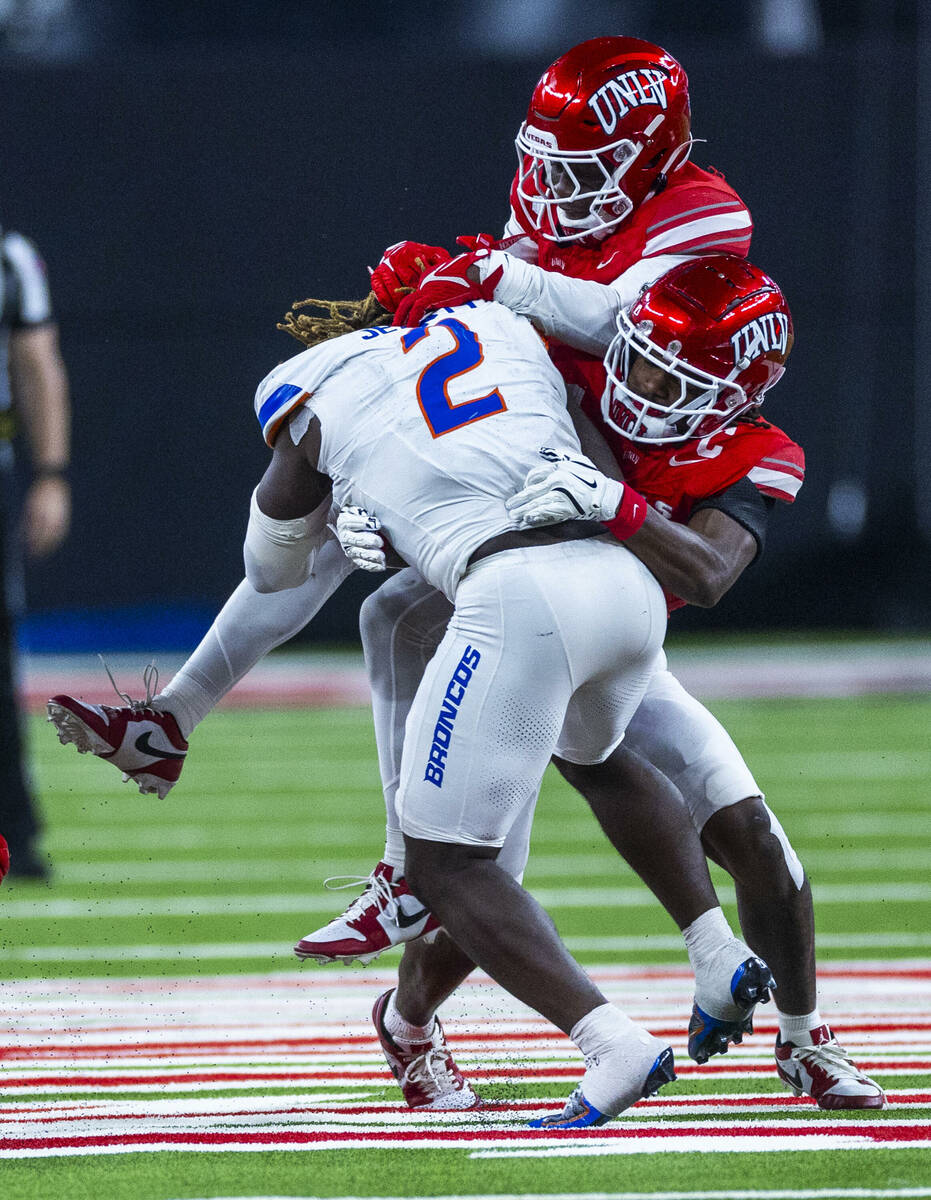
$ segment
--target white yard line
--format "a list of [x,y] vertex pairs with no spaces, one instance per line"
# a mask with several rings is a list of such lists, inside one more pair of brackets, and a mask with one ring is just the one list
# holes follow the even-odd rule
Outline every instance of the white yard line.
[[[364,859],[338,861],[325,872],[315,864],[309,866],[298,858],[253,857],[238,859],[160,857],[157,861],[140,858],[112,860],[95,860],[84,857],[72,859],[73,851],[64,845],[65,838],[61,837],[62,846],[55,854],[55,880],[64,883],[133,883],[145,881],[170,882],[224,882],[250,880],[264,881],[289,875],[300,877],[307,884],[318,874],[321,889],[325,873],[358,874],[361,880],[372,864]],[[805,849],[804,858],[808,870],[847,872],[854,870],[884,871],[923,870],[928,865],[928,848],[896,846],[867,849]],[[629,871],[615,853],[561,854],[534,853],[528,869],[529,881],[601,874],[626,875]]]
[[[725,1153],[769,1154],[778,1152],[840,1150],[910,1150],[931,1148],[931,1139],[904,1143],[874,1141],[870,1138],[842,1135],[807,1135],[767,1137],[763,1146],[757,1136],[727,1138],[726,1147],[709,1137],[654,1138],[607,1144],[590,1142],[580,1147],[567,1146],[564,1139],[547,1143],[541,1141],[534,1150],[501,1150],[498,1139],[484,1146],[477,1140],[464,1144],[449,1137],[429,1136],[416,1141],[416,1149],[435,1150],[463,1149],[474,1146],[469,1158],[579,1157],[594,1155],[629,1155],[675,1153]],[[0,1160],[5,1159],[162,1152],[213,1153],[305,1152],[328,1151],[370,1151],[376,1145],[370,1135],[360,1138],[285,1142],[278,1141],[218,1144],[214,1142],[146,1142],[117,1145],[67,1147],[59,1146],[48,1149],[0,1150]],[[413,1148],[410,1140],[384,1138],[377,1141],[378,1150],[402,1149],[408,1151]]]
[[[314,913],[336,911],[340,902],[327,892],[244,895],[224,895],[142,896],[131,898],[101,898],[46,900],[8,900],[0,904],[0,910],[7,919],[34,920],[164,916],[206,916],[234,914]],[[635,908],[656,906],[655,898],[643,887],[532,888],[534,896],[546,907],[555,909],[603,907]],[[891,881],[867,884],[817,884],[812,888],[816,904],[872,903],[881,901],[912,902],[931,901],[931,883],[906,883]],[[728,889],[722,888],[724,899],[728,898]]]

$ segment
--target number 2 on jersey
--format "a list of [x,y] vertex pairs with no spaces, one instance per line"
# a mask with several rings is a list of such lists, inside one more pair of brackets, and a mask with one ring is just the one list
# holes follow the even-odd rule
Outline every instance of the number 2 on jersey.
[[506,411],[506,405],[498,389],[479,397],[454,404],[449,397],[448,386],[450,382],[479,366],[484,358],[482,346],[474,332],[456,318],[444,318],[427,327],[420,327],[404,335],[401,344],[405,353],[438,326],[448,329],[455,340],[454,348],[439,355],[424,368],[417,381],[417,396],[420,407],[434,439],[478,420]]

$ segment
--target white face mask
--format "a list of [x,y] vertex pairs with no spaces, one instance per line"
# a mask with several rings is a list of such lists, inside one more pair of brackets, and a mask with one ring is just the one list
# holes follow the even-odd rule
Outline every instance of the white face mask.
[[[678,443],[698,435],[710,436],[730,423],[750,406],[751,402],[735,379],[737,367],[724,379],[692,365],[677,356],[682,344],[672,341],[665,350],[651,339],[652,326],[648,321],[635,326],[625,310],[618,316],[618,329],[604,357],[607,379],[602,399],[602,414],[607,424],[631,440],[653,444]],[[678,396],[668,403],[642,397],[627,384],[634,353],[678,382]]]
[[[640,147],[628,139],[621,139],[596,151],[560,151],[553,136],[524,125],[519,132],[516,141],[520,162],[517,192],[525,210],[546,240],[564,242],[592,236],[605,236],[633,211],[633,204],[621,187],[621,180],[640,152]],[[568,207],[588,202],[588,210],[583,216],[573,217],[568,214]],[[580,179],[577,168],[587,168]]]

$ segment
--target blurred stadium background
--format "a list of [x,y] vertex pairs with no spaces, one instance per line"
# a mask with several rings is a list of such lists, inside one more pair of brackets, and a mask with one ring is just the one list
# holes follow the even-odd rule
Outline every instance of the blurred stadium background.
[[[793,512],[779,514],[765,558],[715,611],[678,615],[675,629],[845,628],[916,632],[931,625],[931,410],[925,389],[931,361],[926,319],[931,289],[931,206],[926,132],[931,114],[931,12],[915,2],[775,0],[698,5],[681,0],[466,0],[439,5],[422,0],[325,5],[268,0],[189,4],[177,0],[0,0],[0,103],[4,117],[0,221],[33,236],[47,259],[75,405],[75,527],[66,548],[31,572],[26,644],[34,650],[188,649],[241,576],[241,544],[248,494],[266,458],[250,409],[254,385],[293,345],[274,323],[297,297],[360,295],[383,246],[406,236],[449,245],[458,233],[502,229],[515,158],[512,141],[541,68],[575,41],[605,32],[628,32],[659,41],[687,66],[692,89],[697,162],[721,169],[749,204],[756,221],[753,257],[784,285],[796,318],[797,340],[788,376],[768,402],[769,414],[806,446],[809,477]],[[357,604],[372,580],[352,579],[313,627],[313,641],[353,641]]]

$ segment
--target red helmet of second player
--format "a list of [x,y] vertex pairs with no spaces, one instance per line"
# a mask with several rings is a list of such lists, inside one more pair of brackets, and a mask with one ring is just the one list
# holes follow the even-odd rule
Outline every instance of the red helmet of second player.
[[[602,400],[603,417],[610,426],[635,442],[672,443],[712,435],[761,402],[765,393],[781,377],[794,337],[790,310],[778,285],[761,270],[736,255],[721,255],[684,262],[644,289],[634,304],[618,316],[618,331],[609,346],[605,359],[607,381]],[[650,378],[655,386],[645,387]]]
[[642,202],[660,177],[686,162],[691,148],[688,82],[684,70],[674,58],[656,45],[630,37],[601,37],[578,44],[549,67],[535,87],[526,119],[515,139],[521,164],[516,196],[532,226],[547,240],[562,242],[606,235]]

